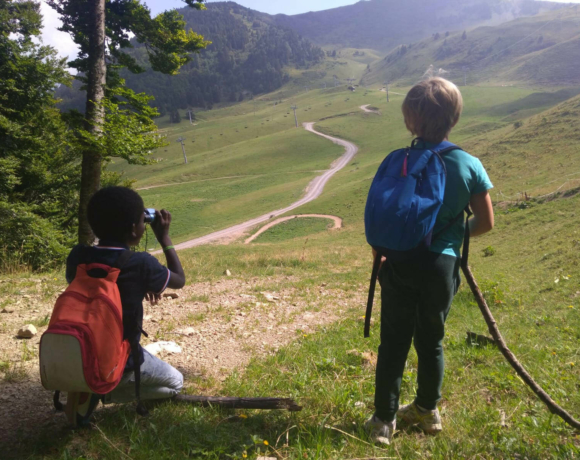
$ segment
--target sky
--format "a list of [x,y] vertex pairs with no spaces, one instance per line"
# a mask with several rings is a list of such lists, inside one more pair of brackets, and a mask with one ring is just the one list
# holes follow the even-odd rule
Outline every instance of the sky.
[[[356,3],[359,0],[239,0],[235,2],[252,9],[271,14],[277,14],[281,13],[290,15],[304,13],[310,11],[318,11]],[[67,56],[71,59],[75,57],[76,51],[76,47],[69,35],[58,31],[60,23],[58,15],[42,0],[41,8],[44,18],[44,28],[42,36],[44,44],[50,45],[57,49],[60,55]],[[144,0],[155,15],[165,10],[173,8],[180,8],[186,6],[182,0]],[[576,3],[580,3],[580,0],[562,0],[565,2]],[[209,0],[210,3],[215,0]]]

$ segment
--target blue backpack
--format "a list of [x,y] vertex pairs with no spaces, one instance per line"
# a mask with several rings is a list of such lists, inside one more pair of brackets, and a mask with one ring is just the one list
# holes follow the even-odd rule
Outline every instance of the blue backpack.
[[419,139],[415,139],[410,147],[394,151],[388,155],[379,168],[370,188],[365,209],[365,230],[367,241],[376,252],[365,320],[365,337],[369,337],[370,319],[375,287],[381,259],[384,254],[389,261],[409,259],[427,250],[435,239],[459,220],[463,215],[463,211],[434,236],[433,230],[440,209],[443,203],[446,181],[446,168],[442,156],[449,151],[461,148],[445,140],[430,149],[416,148]]

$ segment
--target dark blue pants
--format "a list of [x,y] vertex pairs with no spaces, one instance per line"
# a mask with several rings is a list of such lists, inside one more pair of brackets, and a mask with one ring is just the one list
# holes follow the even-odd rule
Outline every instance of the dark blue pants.
[[452,300],[458,289],[460,281],[459,273],[460,259],[452,256],[428,252],[411,261],[384,262],[379,274],[379,281],[381,285],[381,343],[379,347],[376,374],[375,407],[377,416],[384,422],[389,422],[394,419],[399,406],[399,399],[402,377],[409,350],[413,339],[418,358],[418,367],[416,404],[428,410],[434,410],[441,397],[441,389],[444,372],[444,361],[442,343],[445,332],[445,321],[449,312]]

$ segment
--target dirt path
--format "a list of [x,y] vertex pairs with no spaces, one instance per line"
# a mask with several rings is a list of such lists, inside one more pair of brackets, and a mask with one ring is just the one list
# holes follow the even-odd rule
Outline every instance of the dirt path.
[[[325,324],[329,324],[344,316],[346,311],[364,304],[364,288],[354,289],[350,286],[329,288],[324,284],[307,288],[291,277],[237,278],[235,273],[230,277],[225,276],[217,281],[192,284],[177,292],[179,297],[175,299],[165,298],[156,307],[145,303],[144,329],[148,332],[150,339],[143,338],[143,345],[156,341],[174,341],[181,347],[182,353],[161,352],[159,356],[183,372],[190,393],[205,394],[220,381],[237,369],[242,371],[252,357],[266,356],[276,352],[278,348],[312,333]],[[51,393],[41,387],[38,371],[38,344],[46,326],[40,327],[37,335],[28,341],[15,338],[15,333],[21,325],[33,321],[51,311],[54,300],[42,298],[42,284],[39,288],[27,290],[27,294],[15,295],[14,312],[0,314],[4,326],[0,330],[0,354],[2,361],[11,363],[10,372],[2,374],[0,381],[0,419],[2,423],[0,434],[1,458],[27,458],[38,437],[49,439],[48,448],[68,433],[65,416],[53,410]]]
[[248,244],[253,241],[259,236],[265,232],[269,229],[283,222],[297,218],[308,218],[306,217],[323,218],[333,220],[334,224],[333,229],[337,229],[342,227],[342,218],[336,216],[319,214],[302,214],[298,215],[295,215],[283,217],[275,220],[267,224],[261,228],[254,234],[250,237],[244,241],[244,244]]
[[367,113],[371,113],[380,115],[381,113],[380,111],[368,108],[370,107],[370,104],[367,104],[365,105],[360,106],[360,109]]
[[[318,198],[322,193],[325,186],[331,177],[347,165],[358,152],[358,147],[354,144],[344,140],[320,133],[314,130],[314,122],[304,123],[305,129],[329,140],[336,144],[341,145],[345,147],[345,153],[331,165],[331,168],[310,182],[303,197],[294,203],[284,208],[276,210],[234,226],[200,237],[175,245],[176,250],[179,250],[224,240],[230,241],[242,235],[248,230],[277,216],[284,214]],[[151,252],[155,254],[161,253],[161,250]]]

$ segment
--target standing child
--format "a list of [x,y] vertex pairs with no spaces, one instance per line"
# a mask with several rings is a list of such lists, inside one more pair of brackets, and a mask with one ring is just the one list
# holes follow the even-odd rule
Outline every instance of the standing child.
[[[185,285],[185,276],[179,259],[169,237],[169,229],[171,222],[171,215],[167,210],[155,211],[155,216],[151,225],[157,239],[163,249],[167,262],[167,267],[163,266],[157,259],[146,252],[134,252],[121,269],[117,282],[123,310],[123,338],[136,345],[138,361],[134,362],[133,353],[129,356],[122,379],[116,388],[104,397],[104,402],[125,403],[136,399],[134,366],[140,366],[140,392],[142,400],[169,398],[179,393],[183,385],[183,375],[170,365],[150,354],[138,344],[143,332],[143,300],[147,299],[154,304],[160,299],[161,294],[166,288],[179,289]],[[69,284],[74,279],[78,265],[91,263],[114,266],[121,255],[131,247],[138,245],[145,231],[145,212],[143,200],[136,191],[122,187],[107,187],[96,192],[89,202],[87,212],[89,223],[100,243],[90,247],[78,245],[73,248],[67,260],[66,277]]]
[[[406,128],[417,138],[406,152],[407,156],[420,152],[440,150],[446,173],[443,203],[436,217],[433,241],[427,244],[427,249],[411,253],[387,252],[378,276],[381,287],[381,343],[379,347],[376,373],[375,414],[367,421],[366,426],[375,442],[389,444],[396,427],[396,416],[410,424],[419,426],[425,433],[434,434],[443,430],[437,404],[441,397],[444,368],[442,341],[444,337],[444,326],[453,298],[459,288],[460,250],[464,233],[463,219],[457,218],[469,204],[474,216],[469,222],[471,236],[477,236],[492,230],[494,223],[493,209],[488,191],[492,185],[480,161],[459,148],[443,148],[452,129],[458,122],[463,106],[461,93],[453,83],[441,78],[431,78],[416,85],[408,93],[402,107]],[[418,357],[417,392],[414,402],[399,408],[400,387],[407,357],[413,340]],[[407,176],[407,159],[399,176]]]

